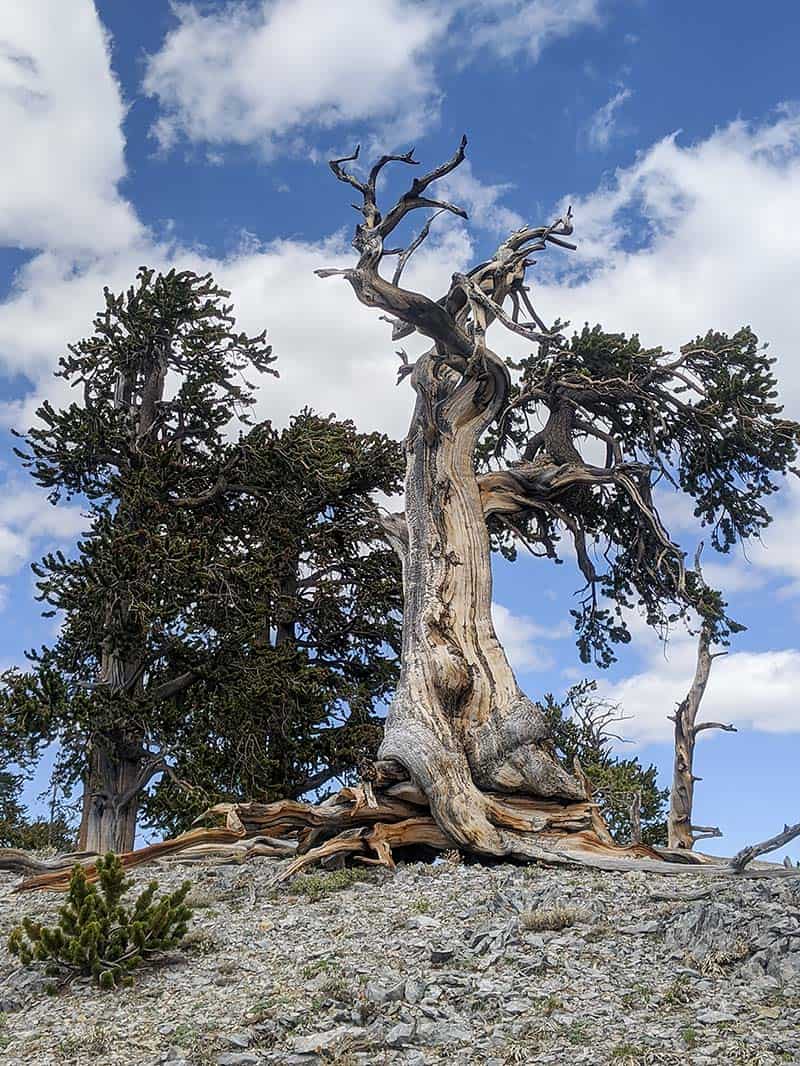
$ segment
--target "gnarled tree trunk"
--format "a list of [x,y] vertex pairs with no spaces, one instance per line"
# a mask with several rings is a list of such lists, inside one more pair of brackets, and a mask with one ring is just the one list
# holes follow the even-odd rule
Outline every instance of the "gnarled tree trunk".
[[491,822],[491,804],[482,791],[524,792],[569,800],[585,800],[583,787],[558,765],[547,747],[547,730],[541,711],[521,692],[494,629],[491,614],[491,571],[489,538],[473,456],[479,436],[497,414],[506,397],[507,374],[499,357],[484,349],[482,371],[465,378],[448,368],[433,350],[419,360],[411,377],[418,399],[407,442],[406,531],[393,538],[403,561],[405,599],[402,668],[398,689],[388,715],[380,757],[400,761],[427,796],[435,819],[446,833],[464,847],[499,856],[519,851],[519,843]]

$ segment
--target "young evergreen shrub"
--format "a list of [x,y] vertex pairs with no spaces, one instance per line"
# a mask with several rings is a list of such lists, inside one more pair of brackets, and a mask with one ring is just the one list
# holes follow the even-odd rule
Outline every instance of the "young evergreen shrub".
[[101,988],[108,989],[132,983],[131,971],[157,955],[178,945],[187,931],[192,912],[185,899],[191,884],[186,881],[174,892],[156,899],[157,881],[150,882],[131,907],[124,906],[121,899],[133,882],[125,877],[121,862],[115,854],[110,853],[96,863],[99,886],[88,882],[84,869],[78,864],[73,869],[66,904],[60,909],[58,924],[48,928],[27,918],[10,935],[7,948],[25,964],[45,962],[47,975],[55,977],[91,976]]

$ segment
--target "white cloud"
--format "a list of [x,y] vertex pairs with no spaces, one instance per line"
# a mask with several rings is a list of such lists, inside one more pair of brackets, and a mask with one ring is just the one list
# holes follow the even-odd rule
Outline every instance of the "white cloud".
[[774,519],[763,534],[761,544],[755,544],[747,550],[753,566],[768,575],[790,580],[792,584],[785,589],[796,595],[800,588],[800,554],[797,548],[800,525],[800,480],[795,476],[789,476],[773,508]]
[[500,202],[502,197],[515,187],[510,183],[484,184],[474,175],[471,161],[467,159],[458,168],[445,178],[436,183],[435,195],[449,200],[468,211],[471,223],[504,238],[524,224],[523,217]]
[[0,170],[0,243],[22,247],[98,252],[125,245],[142,231],[132,208],[117,194],[116,183],[125,175],[124,142],[121,127],[124,111],[118,86],[109,67],[107,43],[91,0],[29,0],[23,4],[4,4],[0,59],[0,137],[6,148],[6,162]]
[[601,0],[462,0],[457,6],[464,9],[469,18],[470,28],[468,44],[473,49],[487,48],[501,58],[507,59],[519,54],[526,54],[535,61],[547,45],[586,26],[598,25],[601,21]]
[[[739,727],[774,733],[800,732],[800,709],[797,702],[797,693],[800,686],[800,650],[789,648],[762,652],[735,651],[714,661],[709,682],[701,707],[699,719],[733,724]],[[619,702],[624,712],[633,716],[624,726],[624,737],[642,744],[671,740],[673,727],[666,717],[686,695],[695,670],[696,648],[695,637],[683,632],[674,633],[666,649],[651,635],[643,631],[636,631],[637,645],[646,652],[644,669],[618,682],[599,681],[600,694]]]
[[629,88],[622,88],[593,114],[588,126],[587,135],[589,145],[596,150],[606,150],[618,131],[618,112],[623,103],[631,97],[632,93]]
[[280,140],[300,136],[307,127],[328,130],[343,124],[377,122],[395,124],[395,137],[411,136],[435,116],[438,96],[429,51],[442,34],[447,23],[436,5],[419,5],[403,0],[370,0],[368,11],[362,4],[324,0],[261,0],[258,4],[232,3],[206,13],[193,4],[175,4],[179,25],[168,34],[160,51],[149,60],[144,86],[147,92],[158,97],[163,111],[155,131],[163,146],[169,147],[180,133],[195,142],[257,144],[268,153]]
[[[78,506],[62,505],[55,507],[48,503],[43,493],[14,481],[5,481],[0,499],[0,575],[7,576],[15,573],[30,561],[35,546],[45,543],[56,544],[71,540],[86,527],[86,523]],[[4,587],[0,587],[0,610],[7,591]]]
[[[35,385],[23,400],[0,408],[0,419],[20,430],[28,426],[41,399],[63,402],[73,398],[63,380],[51,378],[55,362],[67,343],[90,333],[93,316],[102,303],[103,284],[118,292],[131,283],[141,261],[159,269],[174,267],[212,272],[219,284],[231,289],[239,328],[254,334],[266,328],[278,361],[279,379],[263,378],[256,414],[283,425],[302,405],[354,419],[362,430],[382,430],[398,437],[405,435],[413,406],[412,392],[407,381],[395,389],[396,359],[388,325],[358,303],[348,285],[339,278],[319,279],[313,273],[317,267],[348,265],[353,255],[343,234],[313,243],[278,240],[257,249],[247,248],[222,261],[186,249],[164,245],[136,246],[112,257],[103,257],[77,271],[64,259],[43,254],[22,271],[19,288],[0,308],[0,358],[9,372],[25,372]],[[464,270],[473,258],[472,248],[463,226],[446,226],[410,260],[406,273],[408,284],[430,292],[445,291],[452,270]],[[429,346],[422,337],[404,342],[411,358]]]
[[800,370],[792,355],[796,342],[796,297],[797,249],[800,245],[800,213],[795,209],[800,195],[800,110],[783,106],[768,122],[757,124],[735,121],[695,144],[682,145],[676,135],[665,138],[640,155],[632,166],[617,171],[608,185],[586,198],[572,198],[579,251],[571,257],[581,272],[579,282],[539,285],[538,299],[547,319],[559,313],[576,324],[600,322],[609,330],[639,331],[644,343],[674,348],[713,327],[731,332],[748,321],[778,358],[777,369],[789,416],[800,408]]
[[518,672],[539,672],[552,669],[555,661],[550,651],[542,646],[542,641],[550,641],[557,640],[572,632],[572,628],[567,624],[556,626],[545,626],[538,624],[530,617],[516,614],[497,602],[492,602],[492,616],[498,638],[505,651],[514,670]]
[[164,149],[181,137],[210,144],[254,144],[267,154],[280,150],[309,150],[308,135],[356,123],[374,130],[380,123],[380,142],[391,145],[418,135],[437,120],[441,94],[436,69],[450,50],[465,62],[487,53],[500,60],[519,54],[535,61],[550,42],[600,21],[600,0],[438,0],[423,4],[407,0],[370,0],[369,6],[347,0],[260,0],[256,4],[231,1],[212,10],[194,3],[174,3],[178,23],[149,61],[143,87],[160,101],[161,115],[153,130]]

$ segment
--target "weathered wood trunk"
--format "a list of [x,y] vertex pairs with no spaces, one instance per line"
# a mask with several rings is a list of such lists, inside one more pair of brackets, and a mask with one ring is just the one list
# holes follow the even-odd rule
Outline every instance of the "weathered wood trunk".
[[701,780],[694,773],[694,753],[697,734],[705,729],[719,729],[735,733],[735,727],[718,722],[705,722],[697,724],[697,715],[708,683],[713,659],[722,653],[711,653],[710,626],[704,622],[699,637],[695,673],[689,691],[671,718],[674,723],[674,763],[668,822],[668,848],[691,850],[697,840],[721,836],[720,829],[712,826],[696,826],[692,824],[695,781]]
[[462,378],[430,353],[418,361],[412,379],[418,398],[407,443],[406,512],[407,538],[395,538],[403,563],[405,597],[402,666],[398,689],[388,715],[380,757],[400,761],[427,796],[436,821],[458,844],[489,854],[507,854],[517,849],[491,821],[484,791],[522,792],[573,800],[585,799],[583,788],[557,764],[546,744],[548,732],[541,711],[521,692],[495,631],[491,615],[492,586],[489,537],[473,462],[478,437],[497,414],[506,394],[506,371],[498,357],[485,352],[486,374]]

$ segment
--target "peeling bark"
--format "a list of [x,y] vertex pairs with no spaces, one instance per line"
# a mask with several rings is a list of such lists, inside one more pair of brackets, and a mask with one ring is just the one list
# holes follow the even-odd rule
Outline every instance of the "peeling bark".
[[130,851],[134,848],[139,790],[136,786],[140,776],[141,756],[126,757],[123,753],[124,744],[111,741],[110,750],[103,747],[100,738],[95,738],[91,745],[89,757],[89,768],[85,786],[83,808],[78,843],[79,850],[104,854],[110,851],[118,853]]

